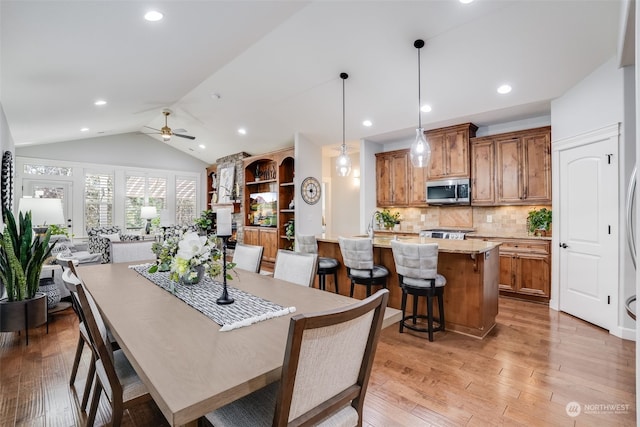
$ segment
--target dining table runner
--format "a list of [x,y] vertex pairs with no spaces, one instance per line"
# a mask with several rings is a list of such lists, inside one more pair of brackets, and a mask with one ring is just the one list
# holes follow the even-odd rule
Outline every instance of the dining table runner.
[[199,311],[221,326],[220,331],[228,331],[272,318],[286,315],[296,311],[296,307],[285,307],[228,285],[227,284],[228,295],[236,301],[230,305],[219,305],[215,302],[223,293],[223,284],[213,280],[205,275],[198,284],[187,285],[170,280],[168,272],[161,272],[149,273],[148,269],[154,264],[141,264],[128,266],[153,283],[165,290],[172,293],[187,304]]

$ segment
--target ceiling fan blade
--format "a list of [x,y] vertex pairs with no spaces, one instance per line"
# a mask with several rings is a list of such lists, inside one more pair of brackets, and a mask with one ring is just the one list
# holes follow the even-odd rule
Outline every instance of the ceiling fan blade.
[[144,125],[146,126],[142,126],[159,132],[160,132],[160,129],[158,129],[151,127]]
[[188,135],[172,133],[172,137],[173,136],[195,140],[196,138],[196,137]]

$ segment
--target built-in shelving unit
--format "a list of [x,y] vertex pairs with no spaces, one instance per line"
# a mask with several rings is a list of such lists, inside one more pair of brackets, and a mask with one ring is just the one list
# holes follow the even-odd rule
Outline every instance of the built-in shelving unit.
[[[244,182],[243,201],[245,209],[243,243],[264,246],[263,259],[264,263],[274,263],[278,248],[290,248],[291,243],[286,237],[285,233],[286,223],[295,220],[295,208],[292,204],[295,196],[294,175],[294,149],[290,148],[257,156],[248,157],[243,159],[244,175]],[[276,193],[276,211],[269,213],[270,218],[264,218],[264,214],[252,210],[251,194],[258,193]],[[275,214],[275,222],[272,220]]]

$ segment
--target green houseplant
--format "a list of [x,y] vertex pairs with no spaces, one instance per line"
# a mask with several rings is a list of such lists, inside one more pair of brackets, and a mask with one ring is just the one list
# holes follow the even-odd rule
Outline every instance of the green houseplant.
[[294,240],[291,244],[290,248],[288,249],[293,250],[295,249],[295,221],[293,220],[289,220],[285,225],[284,229],[285,233],[285,236],[288,241]]
[[12,211],[4,209],[4,219],[6,226],[4,230],[0,235],[0,278],[6,289],[8,302],[34,298],[39,288],[39,280],[43,263],[50,254],[49,240],[52,231],[48,230],[42,238],[35,236],[33,231],[30,211],[24,215],[20,212],[17,225]]
[[381,221],[386,229],[392,229],[395,225],[395,224],[399,222],[400,217],[400,213],[396,212],[392,214],[389,209],[385,209],[381,212],[376,212],[376,217],[378,221]]
[[26,341],[28,345],[28,329],[47,323],[47,294],[38,291],[40,283],[40,275],[43,263],[50,254],[51,250],[49,246],[50,230],[42,237],[33,234],[31,218],[31,211],[24,214],[20,213],[18,225],[11,211],[6,209],[2,210],[4,214],[5,229],[0,235],[0,279],[7,292],[7,297],[0,300],[0,332],[26,331]]
[[534,209],[528,212],[527,222],[528,226],[528,231],[532,234],[545,234],[549,231],[552,220],[552,211],[546,208],[542,208],[538,210],[534,208]]

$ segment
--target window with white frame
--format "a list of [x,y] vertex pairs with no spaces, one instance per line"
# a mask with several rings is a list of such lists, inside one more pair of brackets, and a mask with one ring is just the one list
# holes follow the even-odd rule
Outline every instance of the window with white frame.
[[113,225],[113,210],[114,180],[113,175],[102,173],[91,173],[87,172],[85,175],[85,192],[84,196],[85,204],[85,228]]
[[126,228],[131,229],[140,228],[144,225],[144,221],[141,217],[141,208],[144,206],[155,206],[159,213],[166,208],[167,188],[167,177],[138,176],[130,175],[126,177],[125,193],[126,191],[125,206],[125,216]]
[[176,179],[176,224],[181,225],[187,225],[192,224],[197,215],[196,214],[196,206],[197,202],[196,191],[196,178],[178,177]]

